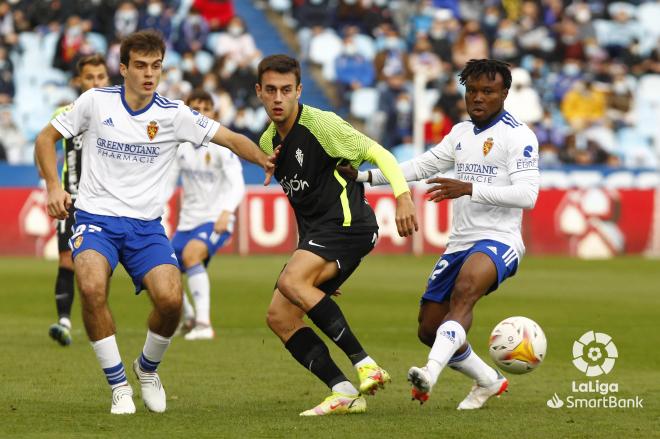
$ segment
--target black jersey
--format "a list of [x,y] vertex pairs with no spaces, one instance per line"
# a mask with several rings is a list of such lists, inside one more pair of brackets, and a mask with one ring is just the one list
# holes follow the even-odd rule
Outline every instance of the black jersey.
[[260,138],[260,146],[267,154],[271,154],[276,146],[282,145],[274,174],[287,196],[295,213],[300,236],[303,236],[311,231],[335,229],[339,231],[349,228],[354,231],[375,231],[378,227],[374,213],[364,197],[364,184],[344,179],[335,169],[338,163],[345,161],[349,162],[356,168],[368,157],[370,148],[377,144],[372,140],[359,132],[334,113],[321,110],[301,104],[295,123],[285,139],[281,139],[272,122]]
[[[64,158],[64,162],[61,176],[62,186],[64,190],[70,194],[75,201],[77,195],[82,169],[82,134],[70,139],[61,139]],[[64,106],[57,109],[53,117],[55,117],[69,108],[69,106]]]

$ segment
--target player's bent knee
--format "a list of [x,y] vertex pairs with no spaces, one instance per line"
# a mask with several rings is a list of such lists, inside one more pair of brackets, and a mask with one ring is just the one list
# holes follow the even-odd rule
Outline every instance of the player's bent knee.
[[289,274],[285,271],[285,272],[281,273],[278,279],[277,284],[277,289],[285,296],[290,298],[292,294],[296,291],[297,280]]
[[91,281],[81,282],[79,280],[79,293],[83,307],[88,308],[101,308],[106,306],[107,301],[105,291],[105,284],[101,282],[95,282]]
[[181,296],[173,293],[168,295],[161,296],[157,302],[155,302],[155,306],[159,313],[162,315],[178,319],[180,316],[183,304]]

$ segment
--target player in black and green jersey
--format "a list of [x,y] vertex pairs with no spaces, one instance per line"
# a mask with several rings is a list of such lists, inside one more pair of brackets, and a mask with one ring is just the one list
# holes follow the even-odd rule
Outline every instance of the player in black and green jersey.
[[[73,202],[69,211],[68,219],[58,221],[57,233],[58,237],[59,265],[55,286],[55,298],[58,317],[58,322],[49,327],[49,336],[65,347],[71,343],[71,323],[70,316],[74,295],[74,276],[72,254],[68,242],[73,233],[72,229],[75,222]],[[104,87],[110,85],[105,59],[99,54],[82,57],[77,63],[73,83],[83,93],[92,88]],[[72,200],[76,198],[82,167],[81,135],[69,140],[61,139],[64,158],[61,180],[64,189],[71,194]],[[57,109],[53,116],[54,117],[66,110],[68,106],[64,106]]]
[[[316,407],[303,412],[301,416],[314,416],[338,413],[358,413],[366,411],[366,402],[361,394],[372,394],[391,379],[365,351],[351,330],[339,307],[330,297],[358,266],[362,258],[372,250],[377,239],[378,227],[373,210],[365,200],[363,184],[345,180],[336,170],[338,163],[349,162],[356,168],[366,160],[378,166],[391,183],[397,201],[396,222],[400,236],[410,236],[417,227],[414,207],[408,187],[394,157],[374,141],[359,132],[334,113],[320,110],[298,103],[302,89],[299,62],[285,55],[273,55],[263,59],[259,65],[256,92],[272,122],[260,139],[260,147],[268,154],[279,151],[275,172],[275,176],[284,190],[296,215],[299,237],[298,246],[279,276],[268,312],[267,323],[296,360],[331,388],[332,394]],[[303,320],[304,314],[345,352],[357,370],[360,381],[359,392],[340,370],[331,358],[327,346]]]

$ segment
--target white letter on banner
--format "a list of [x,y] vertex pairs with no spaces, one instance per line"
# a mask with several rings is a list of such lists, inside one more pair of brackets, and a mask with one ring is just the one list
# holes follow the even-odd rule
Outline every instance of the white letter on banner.
[[274,247],[282,244],[286,239],[288,232],[289,219],[288,202],[285,197],[278,197],[273,200],[273,227],[271,231],[266,231],[265,228],[266,219],[264,205],[264,199],[257,196],[250,199],[249,212],[249,228],[251,237],[257,245],[265,247]]
[[452,204],[450,201],[447,206],[447,221],[446,230],[440,230],[439,211],[439,203],[424,201],[423,204],[424,217],[423,226],[424,236],[429,244],[436,247],[446,247],[449,237],[451,229],[452,208]]

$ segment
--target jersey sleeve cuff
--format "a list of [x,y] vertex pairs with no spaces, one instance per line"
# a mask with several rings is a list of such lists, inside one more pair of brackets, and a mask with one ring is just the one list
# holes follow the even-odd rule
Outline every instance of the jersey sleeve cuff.
[[64,138],[69,139],[74,137],[75,135],[72,133],[62,124],[55,118],[50,121],[50,123]]
[[212,120],[211,122],[212,122],[210,127],[205,136],[202,143],[203,146],[208,146],[212,138],[213,138],[220,127],[220,124],[217,122]]

